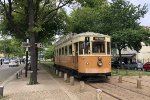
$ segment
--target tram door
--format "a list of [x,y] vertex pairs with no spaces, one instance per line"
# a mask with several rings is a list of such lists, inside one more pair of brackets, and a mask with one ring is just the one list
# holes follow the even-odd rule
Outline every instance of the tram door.
[[75,65],[75,69],[78,69],[78,43],[75,43],[75,59],[74,57]]

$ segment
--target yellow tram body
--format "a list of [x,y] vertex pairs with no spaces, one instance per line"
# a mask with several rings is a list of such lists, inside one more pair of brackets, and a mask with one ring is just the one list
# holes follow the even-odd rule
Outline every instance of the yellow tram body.
[[67,71],[67,72],[81,77],[82,76],[96,76],[103,75],[110,76],[111,74],[111,44],[110,46],[111,41],[110,36],[102,34],[90,32],[85,32],[87,33],[75,34],[70,34],[61,38],[60,40],[55,43],[55,58],[54,63],[56,68],[63,71]]

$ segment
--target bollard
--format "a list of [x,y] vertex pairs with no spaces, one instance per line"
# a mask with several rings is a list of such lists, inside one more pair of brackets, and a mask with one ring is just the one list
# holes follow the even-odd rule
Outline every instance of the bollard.
[[74,77],[72,75],[70,78],[70,85],[74,85]]
[[102,90],[100,89],[96,89],[96,100],[102,100]]
[[19,70],[18,75],[19,78],[21,75]]
[[142,74],[143,73],[139,72],[139,78],[142,78]]
[[85,84],[84,81],[80,81],[80,92],[84,91]]
[[64,81],[67,81],[67,73],[64,73]]
[[123,76],[119,75],[118,83],[122,83],[122,77]]
[[58,75],[58,70],[56,70],[56,75]]
[[21,76],[22,74],[22,69],[20,72]]
[[0,96],[4,97],[3,96],[3,92],[4,86],[0,86]]
[[119,74],[119,69],[116,69],[116,74]]
[[126,70],[126,75],[128,75],[128,70]]
[[20,78],[19,77],[18,72],[16,75],[16,79]]
[[59,73],[59,77],[62,77],[62,72],[60,71]]
[[141,84],[141,80],[139,79],[137,79],[137,88],[141,89],[142,88]]

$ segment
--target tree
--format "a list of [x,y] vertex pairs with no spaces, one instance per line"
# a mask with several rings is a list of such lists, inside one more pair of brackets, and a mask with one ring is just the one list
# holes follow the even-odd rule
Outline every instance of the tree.
[[[15,37],[24,39],[28,37],[29,39],[30,37],[30,42],[31,48],[30,46],[31,58],[31,69],[33,72],[32,76],[31,74],[31,79],[30,84],[36,84],[37,82],[37,52],[38,52],[36,47],[35,44],[36,43],[40,42],[40,40],[44,38],[48,35],[48,36],[52,36],[56,33],[59,33],[63,31],[63,30],[59,28],[63,28],[58,24],[55,19],[57,19],[58,22],[62,22],[61,24],[65,24],[64,23],[61,19],[62,16],[57,17],[57,14],[61,13],[61,11],[60,9],[64,6],[72,2],[74,0],[59,0],[58,2],[55,0],[13,0],[8,0],[8,3],[4,1],[0,0],[1,7],[3,7],[2,12],[2,13],[4,16],[4,25],[6,25],[7,26],[2,29],[8,30],[6,33]],[[46,27],[50,25],[52,26],[47,28]],[[51,24],[55,23],[54,26]]]
[[112,0],[112,2],[108,11],[106,14],[110,16],[105,19],[106,20],[110,21],[106,23],[105,26],[107,27],[111,26],[108,31],[112,37],[112,40],[113,46],[117,47],[119,54],[120,64],[122,64],[121,50],[126,47],[128,47],[137,51],[138,51],[142,48],[141,43],[143,41],[143,37],[147,34],[144,28],[140,26],[138,20],[146,14],[147,10],[146,6],[145,4],[142,8],[140,5],[136,6],[135,6],[129,2],[124,0]]
[[21,41],[19,40],[13,39],[15,38],[10,39],[4,38],[4,40],[0,40],[0,52],[4,53],[4,56],[7,58],[18,56],[16,57],[22,57],[24,52],[24,51],[21,45]]
[[54,57],[54,46],[52,45],[50,45],[43,53],[45,59],[50,59]]
[[[136,6],[135,6],[128,1],[124,0],[113,0],[111,1],[113,2],[108,4],[107,2],[103,3],[101,3],[101,5],[95,1],[91,1],[88,6],[82,7],[73,12],[70,18],[70,21],[72,24],[70,29],[74,32],[80,33],[81,32],[92,31],[110,35],[112,38],[112,47],[114,47],[118,49],[120,57],[120,62],[122,62],[121,59],[121,50],[126,47],[128,46],[129,48],[134,49],[138,51],[141,47],[141,42],[143,41],[143,37],[147,37],[147,33],[144,28],[140,26],[138,20],[142,17],[147,13],[147,6],[145,5],[141,7],[140,5]],[[93,2],[97,3],[100,6],[89,6],[94,3]]]
[[71,17],[70,15],[68,25],[68,30],[72,32],[79,33],[83,32],[92,31],[101,33],[105,33],[106,30],[103,30],[103,24],[105,24],[101,21],[105,18],[105,12],[106,12],[108,8],[108,4],[107,4],[106,0],[89,0],[91,1],[85,0],[86,1],[88,2],[82,4],[83,3],[80,3],[84,6],[82,7],[81,7],[71,13]]

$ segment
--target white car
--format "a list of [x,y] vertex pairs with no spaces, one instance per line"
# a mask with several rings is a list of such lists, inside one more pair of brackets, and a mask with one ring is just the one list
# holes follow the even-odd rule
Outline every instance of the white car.
[[14,60],[11,60],[9,64],[9,67],[14,67],[19,66],[19,65],[18,61]]

